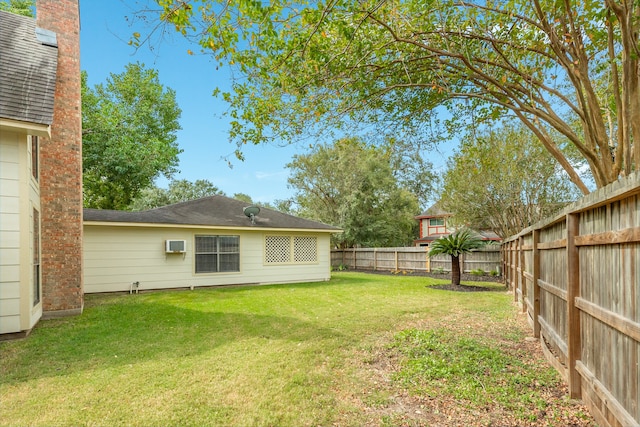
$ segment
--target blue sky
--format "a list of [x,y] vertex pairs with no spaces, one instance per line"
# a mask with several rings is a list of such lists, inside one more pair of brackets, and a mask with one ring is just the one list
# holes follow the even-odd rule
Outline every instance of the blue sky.
[[[225,88],[230,79],[229,70],[222,68],[216,70],[215,64],[205,55],[188,55],[187,50],[199,52],[198,46],[194,46],[177,34],[171,35],[151,51],[146,45],[137,51],[127,43],[134,30],[144,34],[149,30],[143,25],[130,25],[126,18],[131,18],[139,3],[134,0],[80,0],[81,22],[81,68],[87,72],[90,86],[104,82],[110,73],[121,73],[129,62],[142,62],[146,67],[158,69],[161,84],[176,90],[178,104],[182,110],[181,124],[182,128],[178,135],[178,143],[183,152],[180,156],[179,173],[175,178],[188,180],[207,179],[231,197],[235,193],[249,194],[255,202],[262,203],[289,198],[293,191],[287,187],[288,171],[285,166],[295,154],[304,152],[300,147],[263,145],[246,147],[244,163],[237,160],[233,154],[235,146],[228,141],[226,119],[222,115],[227,105],[211,95],[216,87]],[[435,166],[444,165],[446,155],[434,152],[429,157]],[[165,186],[167,180],[159,180],[158,185]],[[225,158],[231,160],[233,168],[229,167]]]

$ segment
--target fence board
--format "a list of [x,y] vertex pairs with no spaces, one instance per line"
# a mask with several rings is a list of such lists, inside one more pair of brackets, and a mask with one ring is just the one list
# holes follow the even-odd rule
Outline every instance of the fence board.
[[[520,302],[533,320],[539,295],[540,312],[539,317],[541,342],[546,357],[568,382],[572,397],[582,397],[601,426],[639,425],[640,349],[640,173],[636,173],[587,196],[566,208],[553,218],[534,225],[504,241],[502,251],[505,279],[514,293],[514,298]],[[532,325],[536,336],[535,320]]]
[[[331,259],[332,267],[339,268],[390,271],[397,271],[401,270],[414,271],[436,272],[440,271],[445,272],[451,271],[451,258],[447,255],[439,255],[429,258],[427,249],[423,247],[402,247],[398,248],[367,248],[345,249],[335,249],[331,251]],[[490,245],[461,256],[461,267],[465,273],[481,269],[486,273],[493,271],[499,275],[502,269],[502,260],[500,245]]]

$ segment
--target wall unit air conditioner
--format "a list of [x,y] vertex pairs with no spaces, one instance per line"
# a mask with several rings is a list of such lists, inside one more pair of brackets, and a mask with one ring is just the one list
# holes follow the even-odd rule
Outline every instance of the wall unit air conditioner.
[[185,253],[186,251],[186,240],[166,240],[166,244],[165,251],[167,253]]

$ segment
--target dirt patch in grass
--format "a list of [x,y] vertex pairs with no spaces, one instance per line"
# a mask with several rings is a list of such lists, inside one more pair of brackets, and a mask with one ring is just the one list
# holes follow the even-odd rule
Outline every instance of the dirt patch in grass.
[[[366,425],[391,426],[511,426],[594,427],[595,422],[581,401],[569,400],[566,386],[545,360],[538,341],[526,335],[530,333],[523,316],[519,315],[500,322],[454,314],[435,322],[413,324],[392,336],[383,337],[378,344],[361,352],[359,366],[364,386],[351,397],[366,415]],[[420,339],[426,336],[432,341]]]
[[452,291],[457,292],[478,292],[499,291],[504,291],[504,289],[500,289],[484,287],[480,286],[468,285],[462,284],[458,286],[448,283],[450,284],[434,285],[428,287],[435,289]]

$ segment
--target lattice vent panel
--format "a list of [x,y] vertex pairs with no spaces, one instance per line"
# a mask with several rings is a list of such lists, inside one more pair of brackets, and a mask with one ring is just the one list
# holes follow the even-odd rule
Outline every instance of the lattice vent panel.
[[291,262],[291,253],[290,236],[266,236],[265,241],[265,263],[284,263]]
[[317,237],[294,237],[294,262],[317,262]]

